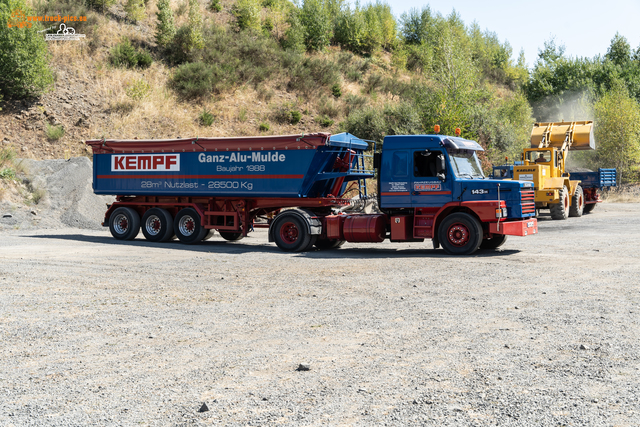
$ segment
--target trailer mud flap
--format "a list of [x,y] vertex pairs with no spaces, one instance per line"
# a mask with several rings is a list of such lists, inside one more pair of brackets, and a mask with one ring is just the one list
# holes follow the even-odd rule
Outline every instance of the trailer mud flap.
[[489,228],[490,233],[494,234],[498,234],[518,236],[526,236],[538,233],[538,226],[536,217],[529,219],[517,221],[500,222],[498,228],[498,223],[490,223]]

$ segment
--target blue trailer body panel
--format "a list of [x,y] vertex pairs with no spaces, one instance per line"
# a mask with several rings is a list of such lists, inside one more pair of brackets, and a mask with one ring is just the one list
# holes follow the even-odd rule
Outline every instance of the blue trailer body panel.
[[134,153],[104,153],[94,154],[94,175],[93,186],[95,194],[118,195],[162,196],[279,197],[324,197],[336,179],[343,178],[347,181],[370,177],[374,175],[356,166],[357,157],[353,157],[349,171],[334,171],[336,159],[344,157],[346,153],[352,151],[359,155],[368,147],[367,143],[349,134],[339,134],[333,136],[326,144],[315,147],[302,144],[291,149],[225,151],[161,152],[148,150]]
[[599,188],[616,186],[617,172],[615,168],[601,168],[596,172],[570,172],[570,180],[581,180],[581,186],[585,188]]

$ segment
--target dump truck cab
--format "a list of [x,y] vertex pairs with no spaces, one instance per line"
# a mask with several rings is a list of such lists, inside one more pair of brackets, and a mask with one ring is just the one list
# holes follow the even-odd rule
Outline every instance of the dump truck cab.
[[[412,135],[408,136],[389,136],[385,138],[380,160],[379,187],[379,204],[383,212],[400,216],[411,214],[414,220],[413,238],[432,238],[435,246],[449,240],[450,233],[440,227],[451,214],[462,213],[472,216],[481,223],[484,247],[504,239],[508,234],[521,236],[537,232],[535,221],[526,221],[535,215],[533,196],[533,183],[510,180],[493,180],[485,177],[476,153],[484,150],[477,142],[457,137],[436,135]],[[395,240],[393,226],[394,221],[392,217],[391,240]]]

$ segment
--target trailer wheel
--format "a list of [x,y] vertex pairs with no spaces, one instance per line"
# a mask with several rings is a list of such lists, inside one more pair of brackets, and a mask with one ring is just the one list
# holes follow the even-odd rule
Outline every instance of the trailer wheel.
[[321,239],[323,240],[318,239],[315,243],[316,248],[323,250],[336,249],[340,247],[346,242],[345,240],[331,239]]
[[164,242],[172,239],[174,235],[173,222],[171,215],[167,210],[160,208],[151,208],[145,212],[142,218],[142,231],[146,239],[153,242]]
[[138,213],[133,209],[129,207],[119,207],[110,215],[109,224],[110,232],[115,239],[122,240],[133,240],[138,235],[140,228],[140,218]]
[[306,226],[298,216],[294,215],[283,215],[276,222],[274,232],[274,237],[276,244],[281,250],[289,252],[300,252],[306,250],[310,247],[311,240],[311,236],[308,231]]
[[490,238],[484,239],[480,245],[480,249],[495,249],[503,245],[507,240],[507,235],[497,235],[497,234]]
[[594,203],[590,204],[587,204],[584,206],[583,213],[589,213],[593,211],[597,204],[598,203]]
[[550,204],[550,211],[552,219],[557,220],[563,220],[568,218],[569,210],[569,197],[567,187],[563,186],[559,193],[559,203],[554,204]]
[[571,200],[572,201],[571,206],[569,212],[569,217],[582,217],[585,205],[584,193],[582,187],[578,185],[574,194]]
[[174,220],[174,231],[179,240],[183,243],[190,244],[197,243],[203,240],[207,233],[207,230],[201,224],[200,215],[192,208],[184,208],[178,212]]
[[457,255],[469,255],[475,252],[481,246],[483,231],[480,222],[470,214],[459,212],[447,216],[441,223],[438,230],[439,241],[445,251],[450,254]]
[[224,239],[228,241],[236,241],[240,240],[244,237],[241,232],[231,232],[219,231],[220,236]]

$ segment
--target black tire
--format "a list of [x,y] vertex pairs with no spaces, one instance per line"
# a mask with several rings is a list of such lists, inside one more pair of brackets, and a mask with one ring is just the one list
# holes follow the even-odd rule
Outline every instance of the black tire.
[[584,207],[583,213],[588,213],[592,212],[595,208],[597,204],[598,203],[593,203],[591,204],[586,204]]
[[119,207],[113,211],[109,218],[109,228],[112,235],[115,239],[122,240],[133,240],[138,234],[140,230],[140,218],[138,213],[134,209],[127,207]]
[[346,242],[345,240],[329,239],[318,239],[315,243],[316,248],[317,248],[321,250],[325,250],[336,249],[340,247]]
[[492,236],[494,237],[484,239],[480,245],[480,249],[489,249],[487,250],[495,249],[503,245],[507,240],[507,235],[498,235],[496,234]]
[[171,240],[174,235],[173,219],[167,210],[160,208],[151,208],[145,212],[142,218],[141,227],[143,233],[146,239],[153,242],[165,242]]
[[564,220],[568,218],[569,210],[569,196],[568,191],[566,186],[563,186],[559,193],[559,203],[549,205],[550,207],[551,218],[555,220]]
[[285,214],[276,220],[274,231],[274,239],[277,245],[281,250],[289,252],[299,252],[307,250],[312,244],[312,237],[308,231],[307,226],[301,218],[293,214]]
[[584,193],[582,187],[578,185],[574,194],[571,200],[571,204],[569,212],[569,217],[581,217],[584,211],[585,205]]
[[236,241],[240,240],[244,237],[242,233],[243,232],[231,232],[219,231],[220,236],[224,239],[228,241]]
[[174,230],[175,234],[182,243],[189,244],[193,244],[202,241],[209,231],[202,226],[200,215],[192,208],[184,208],[178,212],[174,220]]
[[483,232],[481,224],[478,219],[469,214],[458,212],[449,215],[442,221],[438,229],[438,239],[442,247],[448,254],[457,255],[469,255],[477,251],[482,242]]

